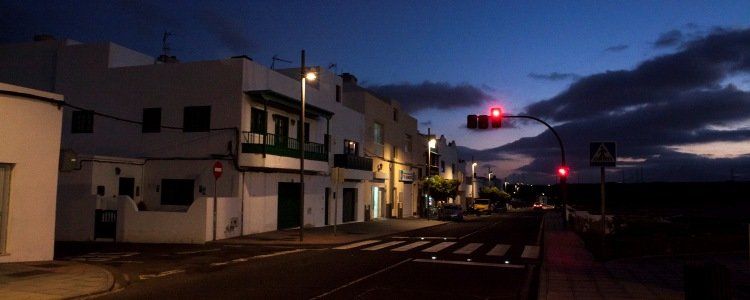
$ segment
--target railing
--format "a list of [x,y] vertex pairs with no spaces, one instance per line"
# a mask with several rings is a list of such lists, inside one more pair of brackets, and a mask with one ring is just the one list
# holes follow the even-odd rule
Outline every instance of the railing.
[[[270,133],[256,133],[243,131],[243,136],[242,153],[263,153],[291,157],[299,157],[299,143],[297,139]],[[328,161],[328,155],[324,144],[308,142],[304,145],[305,153],[305,158],[313,160]]]
[[334,167],[340,167],[350,169],[354,169],[368,171],[372,171],[372,167],[373,163],[371,158],[361,157],[355,155],[345,154],[334,154]]

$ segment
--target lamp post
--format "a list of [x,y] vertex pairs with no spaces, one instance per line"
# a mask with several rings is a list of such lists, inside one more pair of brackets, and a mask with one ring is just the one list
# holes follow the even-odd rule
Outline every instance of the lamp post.
[[[431,149],[436,147],[436,139],[430,137],[429,130],[428,128],[428,150],[427,171],[427,177],[428,181],[430,179],[431,171]],[[427,188],[427,196],[426,203],[427,213],[426,211],[427,218],[429,221],[430,215],[430,200],[431,196],[430,191],[430,186],[428,183]]]
[[302,242],[303,240],[304,216],[305,204],[304,198],[305,194],[304,189],[304,171],[305,149],[305,138],[304,134],[305,118],[305,108],[306,96],[305,89],[307,80],[315,80],[317,75],[313,72],[307,72],[305,65],[305,50],[301,50],[301,64],[300,68],[301,86],[301,96],[300,94],[301,106],[298,126],[298,142],[300,161],[299,175],[300,177],[300,196],[299,194],[300,202],[300,222],[299,241]]
[[477,165],[476,161],[475,163],[474,161],[472,164],[472,197],[475,198],[476,198],[476,183],[475,185],[476,177],[475,168]]

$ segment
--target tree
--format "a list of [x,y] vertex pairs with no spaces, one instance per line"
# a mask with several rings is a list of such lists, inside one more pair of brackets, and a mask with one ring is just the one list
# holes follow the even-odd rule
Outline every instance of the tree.
[[512,197],[507,193],[501,190],[497,187],[493,186],[491,187],[482,187],[479,194],[480,198],[486,198],[490,199],[494,203],[506,203],[510,201]]
[[422,185],[424,189],[429,189],[430,195],[437,201],[446,201],[449,197],[455,198],[458,192],[459,180],[453,179],[444,179],[437,175],[436,175],[426,178],[422,181]]

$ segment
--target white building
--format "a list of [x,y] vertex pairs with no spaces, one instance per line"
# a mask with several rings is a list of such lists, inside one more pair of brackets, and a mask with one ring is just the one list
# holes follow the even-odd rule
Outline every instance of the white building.
[[[154,58],[111,43],[83,44],[72,41],[43,40],[31,43],[0,45],[0,80],[10,80],[66,95],[68,103],[86,110],[66,109],[63,118],[62,148],[65,159],[61,164],[57,227],[59,240],[92,240],[97,234],[95,227],[108,217],[93,214],[95,210],[118,210],[116,238],[123,241],[144,242],[202,242],[221,238],[300,226],[298,130],[304,127],[305,151],[304,226],[321,226],[335,222],[363,221],[364,194],[360,190],[369,172],[361,173],[355,168],[344,171],[346,179],[336,194],[338,202],[334,202],[330,173],[333,154],[343,153],[346,141],[362,142],[362,115],[341,104],[341,78],[321,69],[318,80],[307,85],[306,125],[301,127],[298,121],[301,83],[297,78],[267,68],[246,57],[183,63],[155,63]],[[223,174],[214,187],[213,167],[217,161],[223,164]],[[213,218],[214,189],[218,195],[216,223]]]
[[53,259],[55,226],[55,202],[57,191],[57,183],[63,96],[55,94],[8,84],[0,82],[0,136],[2,140],[0,147],[0,262],[43,261]]
[[[435,148],[431,149],[431,153],[430,157],[431,163],[431,175],[438,175],[444,179],[454,179],[459,181],[458,194],[455,199],[449,199],[449,202],[466,205],[467,190],[471,189],[471,182],[466,180],[466,161],[459,158],[455,141],[448,142],[447,138],[442,135],[436,139]],[[432,136],[425,135],[421,135],[425,145]],[[423,159],[427,162],[427,156]]]

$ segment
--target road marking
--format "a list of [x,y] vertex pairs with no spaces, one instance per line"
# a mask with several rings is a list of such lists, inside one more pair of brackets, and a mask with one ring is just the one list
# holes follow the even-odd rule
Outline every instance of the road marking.
[[395,251],[400,252],[407,251],[427,244],[431,242],[427,241],[418,241],[410,244],[405,245],[397,248],[392,249],[391,251]]
[[398,237],[392,237],[390,238],[397,239],[411,239],[430,240],[455,240],[458,238],[454,237],[434,237],[430,236],[420,237],[396,236]]
[[447,264],[463,265],[478,266],[493,267],[500,268],[504,268],[521,269],[525,268],[525,265],[511,264],[486,263],[477,262],[457,261],[442,260],[424,259],[415,259],[414,262],[430,263]]
[[424,252],[433,253],[441,251],[455,244],[457,242],[442,242],[438,244],[423,250],[421,251]]
[[491,256],[503,256],[506,254],[510,247],[510,245],[502,244],[498,244],[487,253],[486,255]]
[[456,254],[470,254],[482,246],[482,243],[470,243],[452,253]]
[[183,255],[186,254],[192,254],[203,253],[219,251],[222,249],[216,248],[214,249],[200,250],[190,251],[186,251],[176,252],[175,254]]
[[139,278],[142,280],[167,276],[175,274],[183,273],[186,271],[183,269],[174,269],[176,270],[171,270],[162,272],[155,274],[149,274],[139,275]]
[[477,233],[485,230],[499,223],[500,222],[495,222],[490,224],[489,224],[475,231],[465,235],[458,238],[459,240],[468,237]]
[[359,242],[346,245],[333,248],[334,249],[341,250],[350,249],[362,246],[368,245],[373,243],[380,242],[380,240],[368,240],[360,242]]
[[368,248],[362,249],[363,250],[369,251],[373,251],[382,249],[396,245],[403,243],[405,242],[403,241],[390,241],[392,242],[388,242],[373,246]]
[[412,260],[413,259],[407,259],[393,265],[387,267],[376,272],[357,279],[339,287],[327,292],[310,299],[320,299],[332,294],[340,290],[352,285],[389,270],[397,267]]
[[538,258],[540,249],[539,246],[530,246],[528,245],[524,247],[524,250],[521,256],[523,258],[529,258],[534,259]]
[[248,261],[248,260],[264,258],[277,256],[306,251],[309,249],[296,249],[294,250],[284,251],[272,253],[270,254],[258,255],[250,257],[233,259],[228,261],[211,263],[209,265],[213,267],[214,266],[220,266]]

